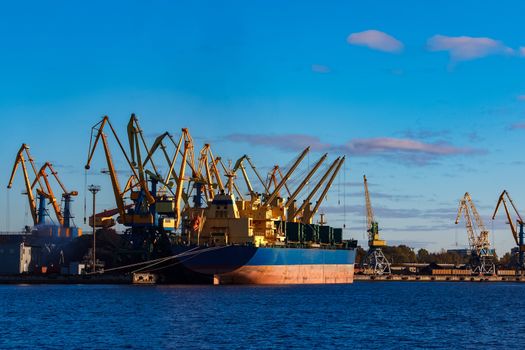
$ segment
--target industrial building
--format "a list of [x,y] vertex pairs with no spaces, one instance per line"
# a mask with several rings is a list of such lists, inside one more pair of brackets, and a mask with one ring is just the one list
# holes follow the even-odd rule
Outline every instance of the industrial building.
[[11,275],[27,273],[29,272],[31,261],[31,247],[26,245],[24,242],[19,242],[15,243],[7,243],[0,246],[0,274],[5,275]]

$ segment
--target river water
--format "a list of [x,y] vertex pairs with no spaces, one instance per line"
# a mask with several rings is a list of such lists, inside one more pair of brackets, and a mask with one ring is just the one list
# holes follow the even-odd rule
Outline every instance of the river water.
[[359,282],[352,285],[267,287],[255,286],[85,286],[0,286],[0,349],[30,348],[35,349],[248,349],[347,349],[396,349],[517,348],[525,344],[525,284],[483,283],[449,283]]

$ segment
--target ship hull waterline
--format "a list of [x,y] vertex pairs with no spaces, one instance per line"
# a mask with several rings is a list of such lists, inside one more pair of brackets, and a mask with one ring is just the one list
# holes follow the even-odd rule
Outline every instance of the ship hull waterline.
[[[176,273],[184,275],[187,282],[195,282],[219,285],[230,284],[280,285],[315,284],[348,284],[353,283],[354,277],[355,249],[339,249],[276,247],[269,247],[259,248],[251,246],[224,246],[211,249],[202,247],[192,248],[193,254],[179,259],[179,265]],[[189,248],[179,247],[174,249],[174,253],[180,254]]]

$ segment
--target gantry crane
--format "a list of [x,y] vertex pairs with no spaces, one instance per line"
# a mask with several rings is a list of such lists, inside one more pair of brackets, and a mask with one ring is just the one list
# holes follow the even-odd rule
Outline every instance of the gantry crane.
[[475,206],[469,193],[467,191],[464,196],[460,201],[455,224],[458,224],[462,215],[464,216],[468,238],[474,272],[482,274],[495,274],[494,255],[494,251],[491,247],[489,236],[489,232],[486,228]]
[[369,248],[365,257],[363,258],[362,265],[365,269],[369,270],[372,274],[377,275],[391,274],[391,265],[382,250],[386,245],[386,241],[380,238],[378,221],[375,218],[370,196],[366,175],[363,175],[367,218],[367,226],[368,244]]
[[[502,203],[510,229],[518,249],[518,266],[521,270],[525,269],[524,263],[525,261],[524,257],[525,255],[524,222],[508,192],[505,189],[501,194],[498,201],[491,220],[494,220],[498,210]],[[512,217],[508,207],[507,201],[509,202],[516,216],[515,220]],[[519,233],[514,223],[514,221],[519,227]]]

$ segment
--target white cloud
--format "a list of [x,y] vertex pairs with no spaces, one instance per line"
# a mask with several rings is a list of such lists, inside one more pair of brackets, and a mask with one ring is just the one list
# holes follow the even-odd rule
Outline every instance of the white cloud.
[[365,46],[371,49],[392,53],[398,53],[402,51],[404,47],[403,43],[392,36],[386,33],[376,30],[366,30],[366,31],[355,33],[350,34],[347,39],[347,42],[352,45]]
[[485,154],[486,150],[459,147],[443,142],[435,142],[429,143],[411,139],[387,138],[389,137],[377,138],[353,139],[344,144],[337,144],[322,141],[316,136],[297,134],[269,135],[259,134],[233,134],[226,137],[229,141],[247,143],[253,146],[264,146],[271,147],[287,151],[300,151],[310,145],[312,151],[325,152],[333,152],[342,153],[353,156],[382,156],[387,157],[392,160],[396,158],[406,163],[423,165],[428,164],[433,160],[442,157],[446,157],[464,155]]
[[430,51],[448,51],[452,60],[457,61],[463,61],[476,59],[492,55],[510,55],[514,53],[513,49],[505,45],[500,41],[485,37],[474,37],[464,36],[452,37],[441,35],[436,35],[428,39],[427,46]]

